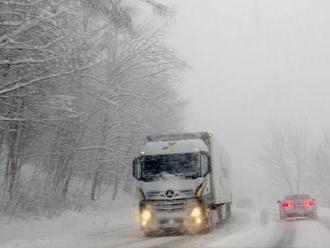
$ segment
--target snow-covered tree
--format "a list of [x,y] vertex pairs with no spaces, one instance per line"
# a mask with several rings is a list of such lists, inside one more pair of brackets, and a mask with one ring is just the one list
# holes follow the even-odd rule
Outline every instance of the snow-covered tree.
[[306,173],[308,172],[309,158],[310,154],[306,136],[305,133],[292,128],[282,128],[278,129],[271,129],[269,139],[263,144],[263,154],[259,157],[259,161],[265,170],[270,182],[275,186],[277,192],[283,194],[288,194],[301,193],[304,189],[303,187],[306,183]]
[[313,151],[313,157],[312,164],[315,170],[311,174],[313,188],[317,195],[322,197],[318,200],[327,206],[330,206],[330,199],[329,195],[330,185],[330,136],[326,133],[323,138],[321,142]]
[[[52,209],[72,203],[81,207],[88,198],[95,200],[100,198],[103,192],[110,192],[114,200],[119,190],[131,191],[131,162],[144,140],[146,134],[154,132],[168,132],[180,127],[182,104],[175,92],[177,73],[185,65],[163,43],[163,24],[162,19],[170,10],[156,1],[135,1],[114,0],[100,1],[78,0],[61,1],[49,0],[8,0],[0,2],[0,168],[3,172],[3,185],[0,189],[2,210],[9,212],[48,210],[52,213]],[[157,12],[147,20],[142,19],[138,12],[146,9]],[[152,17],[156,24],[151,24]]]

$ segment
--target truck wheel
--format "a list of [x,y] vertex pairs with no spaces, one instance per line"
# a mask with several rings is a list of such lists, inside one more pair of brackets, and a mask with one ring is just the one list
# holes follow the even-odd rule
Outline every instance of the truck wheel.
[[213,228],[212,217],[210,216],[209,215],[208,220],[206,224],[206,231],[207,233],[212,232]]
[[226,219],[228,214],[227,212],[226,205],[221,205],[217,207],[218,221],[219,224],[223,224],[225,220]]
[[218,224],[221,224],[222,222],[222,213],[221,206],[218,206],[216,210],[217,211],[218,219]]
[[226,218],[231,217],[232,214],[231,209],[231,204],[227,204],[226,207]]
[[223,224],[226,220],[228,217],[227,205],[221,205],[221,211],[222,215],[221,224]]
[[204,228],[203,233],[207,233],[212,232],[213,228],[214,230],[214,226],[213,215],[212,217],[213,211],[211,210],[206,214],[205,219],[205,224]]

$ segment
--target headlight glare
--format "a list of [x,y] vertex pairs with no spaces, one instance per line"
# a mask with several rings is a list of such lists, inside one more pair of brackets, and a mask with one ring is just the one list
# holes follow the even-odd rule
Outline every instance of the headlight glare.
[[195,221],[196,224],[201,224],[202,222],[202,220],[199,216]]
[[202,215],[202,211],[200,207],[196,207],[192,210],[191,215],[192,217],[197,218],[201,216]]
[[144,221],[146,221],[150,220],[151,216],[151,214],[150,210],[144,209],[142,212],[141,216]]

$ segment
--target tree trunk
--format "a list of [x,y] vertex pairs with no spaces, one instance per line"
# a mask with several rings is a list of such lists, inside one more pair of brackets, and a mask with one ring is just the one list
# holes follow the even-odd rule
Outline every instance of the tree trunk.
[[[97,166],[94,173],[91,191],[91,200],[94,201],[96,200],[96,194],[97,186],[101,184],[101,172],[103,168],[103,162],[98,161],[103,158],[104,158],[105,154],[104,155],[105,151],[102,149],[98,149],[96,159],[96,164]],[[102,139],[100,143],[100,147],[102,147],[106,145],[106,141],[108,136],[107,133],[109,125],[108,122],[108,114],[105,110],[103,120],[103,126],[101,134]]]
[[117,164],[115,176],[114,186],[114,190],[112,198],[112,200],[115,200],[117,196],[119,185],[120,180],[119,175],[119,164]]
[[9,181],[9,190],[10,198],[12,198],[15,191],[16,184],[18,183],[19,175],[19,171],[21,167],[19,163],[20,163],[20,159],[22,146],[23,138],[24,127],[23,124],[17,124],[15,129],[10,135],[12,140],[12,144],[9,147],[10,152],[9,153],[9,157],[7,167],[7,173]]
[[2,166],[1,167],[2,164],[2,152],[4,137],[4,133],[3,130],[0,134],[0,169]]
[[68,175],[66,177],[64,182],[64,186],[62,192],[62,197],[65,197],[68,192],[69,185],[72,177],[72,169],[70,169],[70,171]]
[[96,200],[96,196],[95,198],[97,185],[98,183],[99,172],[98,168],[94,174],[92,185],[91,194],[91,200],[94,201]]

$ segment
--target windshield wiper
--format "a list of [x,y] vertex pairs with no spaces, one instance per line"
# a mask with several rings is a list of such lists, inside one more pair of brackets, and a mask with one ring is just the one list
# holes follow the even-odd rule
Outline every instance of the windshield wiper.
[[196,179],[200,177],[197,175],[185,175],[185,179],[186,178]]
[[154,174],[152,175],[146,175],[141,178],[143,181],[152,181],[156,179],[159,179],[161,175],[159,174]]

